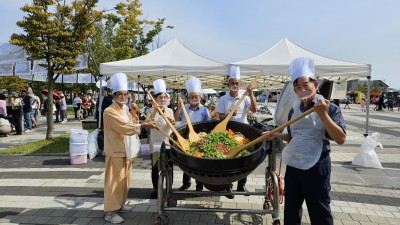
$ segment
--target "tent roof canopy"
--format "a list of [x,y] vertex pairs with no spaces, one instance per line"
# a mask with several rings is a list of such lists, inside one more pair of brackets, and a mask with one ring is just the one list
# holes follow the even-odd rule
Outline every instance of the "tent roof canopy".
[[[321,56],[311,52],[295,44],[286,38],[284,38],[277,43],[273,47],[257,56],[239,62],[231,63],[234,65],[241,66],[241,74],[253,74],[262,69],[267,76],[281,77],[274,82],[280,82],[289,80],[288,71],[289,64],[296,58],[301,57],[309,57],[315,60],[315,75],[320,79],[324,78],[329,80],[342,81],[357,79],[361,77],[366,77],[370,75],[371,65],[367,64],[362,64],[337,60]],[[273,86],[277,85],[271,80]]]
[[202,87],[223,87],[223,83],[216,84],[216,80],[222,81],[222,78],[228,74],[229,70],[229,65],[208,59],[198,55],[183,45],[175,38],[160,48],[140,57],[124,60],[100,64],[100,73],[104,75],[111,75],[118,72],[126,73],[130,80],[134,80],[139,83],[151,85],[153,81],[160,78],[166,81],[167,87],[184,88],[186,80],[191,76],[195,76],[202,80]]
[[[152,85],[153,81],[157,79],[164,79],[168,87],[173,88],[184,89],[186,80],[192,76],[198,77],[202,82],[202,88],[208,88],[221,89],[225,88],[229,71],[229,65],[208,59],[198,55],[183,45],[176,38],[158,49],[146,55],[130,59],[100,64],[100,73],[103,75],[111,75],[118,72],[122,72],[128,75],[129,79],[141,84]],[[262,72],[265,74],[259,79],[255,88],[262,89],[283,87],[284,83],[291,79],[288,75],[288,68],[293,59],[300,57],[309,57],[315,60],[316,77],[319,79],[327,79],[341,82],[369,76],[371,69],[371,65],[342,61],[324,57],[308,51],[285,38],[271,48],[259,55],[239,62],[232,63],[232,65],[236,65],[241,67],[241,79],[244,86],[251,82],[258,73]]]

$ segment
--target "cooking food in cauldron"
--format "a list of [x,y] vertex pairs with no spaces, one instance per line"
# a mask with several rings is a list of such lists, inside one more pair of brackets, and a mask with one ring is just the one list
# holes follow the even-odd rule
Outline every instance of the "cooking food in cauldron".
[[[227,132],[217,132],[208,134],[204,132],[199,133],[201,139],[198,141],[190,144],[190,149],[188,152],[188,154],[201,158],[216,158],[221,159],[226,158],[230,150],[235,148],[241,145],[248,143],[250,141],[244,135],[239,132],[234,133],[231,129],[227,129]],[[240,157],[246,155],[251,152],[256,148],[252,146],[244,150],[236,157]]]
[[[225,190],[227,185],[237,181],[247,176],[262,163],[271,149],[266,142],[261,142],[254,145],[254,151],[241,157],[229,158],[201,158],[185,153],[171,142],[170,141],[171,146],[170,155],[173,162],[175,164],[184,172],[193,178],[204,183],[206,188],[210,190]],[[249,125],[234,121],[228,121],[227,128],[234,131],[238,131],[251,141],[262,135],[262,131]],[[209,134],[220,121],[214,120],[212,121],[193,123],[194,130],[198,133],[203,132]],[[183,138],[187,138],[189,133],[188,126],[183,126],[176,129]],[[172,132],[171,137],[176,140],[178,140]],[[212,187],[209,185],[216,185],[219,187]]]

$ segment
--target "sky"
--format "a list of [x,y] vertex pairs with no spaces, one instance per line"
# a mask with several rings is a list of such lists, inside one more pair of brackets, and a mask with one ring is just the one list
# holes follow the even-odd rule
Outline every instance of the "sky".
[[[160,43],[164,44],[175,38],[191,50],[204,57],[226,63],[231,63],[254,57],[269,49],[282,39],[286,38],[311,52],[327,57],[340,60],[373,65],[371,75],[373,80],[382,80],[391,88],[400,89],[400,12],[400,1],[396,0],[337,0],[333,1],[307,0],[298,1],[290,0],[166,0],[142,0],[143,17],[149,19],[166,18],[165,24],[174,26],[173,30],[165,29],[159,36]],[[26,2],[31,4],[32,0],[0,0],[0,18],[1,24],[0,43],[7,43],[12,33],[21,33],[22,31],[15,23],[25,15],[20,9]],[[98,9],[109,9],[122,0],[99,0]]]

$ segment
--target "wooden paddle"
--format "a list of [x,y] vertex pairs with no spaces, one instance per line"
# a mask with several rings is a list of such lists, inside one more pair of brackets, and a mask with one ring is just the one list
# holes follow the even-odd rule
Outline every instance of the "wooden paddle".
[[[241,97],[228,114],[225,118],[224,120],[217,124],[211,132],[211,133],[220,132],[226,132],[227,123],[228,123],[233,114],[238,108],[247,95],[248,92],[246,88],[246,91]],[[260,72],[256,77],[251,83],[252,86],[255,86],[254,85],[258,79],[262,76],[262,72],[260,70]]]
[[163,117],[167,124],[171,129],[174,133],[177,138],[178,141],[180,145],[185,152],[188,152],[190,148],[190,144],[189,141],[188,141],[182,137],[172,124],[168,118],[166,118],[166,117],[155,100],[152,96],[150,92],[148,90],[147,93],[151,99],[153,103],[162,117]]
[[[261,136],[244,145],[242,145],[231,150],[230,151],[227,157],[228,158],[233,158],[237,156],[240,152],[246,149],[251,146],[256,144],[262,141],[262,137],[264,136]],[[288,126],[299,120],[313,112],[314,112],[314,108],[312,108],[310,109],[296,117],[282,125],[270,131],[270,135],[271,135],[277,132],[281,131]]]
[[190,142],[196,142],[200,140],[200,136],[195,132],[192,125],[188,114],[186,110],[185,105],[184,103],[180,97],[178,97],[179,104],[180,104],[184,115],[188,126],[189,132],[189,133],[188,137]]
[[[167,132],[162,129],[156,124],[155,125],[156,127],[158,131],[159,131],[165,135],[170,140],[179,148],[183,151],[183,149],[178,142],[175,141]],[[149,122],[153,122],[153,120],[143,112],[139,109],[138,108],[138,112],[142,114]]]

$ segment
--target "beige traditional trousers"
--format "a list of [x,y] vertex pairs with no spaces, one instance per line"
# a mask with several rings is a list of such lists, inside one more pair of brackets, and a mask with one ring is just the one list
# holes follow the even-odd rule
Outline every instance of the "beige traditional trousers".
[[117,157],[105,156],[105,167],[104,190],[104,212],[113,212],[118,210],[126,203],[129,187],[130,187],[132,170],[132,162],[125,157]]

